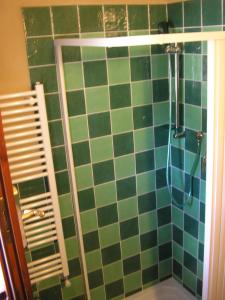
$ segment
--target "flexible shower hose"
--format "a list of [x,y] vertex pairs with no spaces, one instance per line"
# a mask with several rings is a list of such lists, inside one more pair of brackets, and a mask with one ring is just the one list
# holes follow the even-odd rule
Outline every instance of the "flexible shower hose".
[[172,76],[171,59],[171,55],[169,55],[169,125],[167,153],[167,157],[166,176],[166,182],[169,193],[173,203],[178,207],[182,209],[187,203],[191,207],[193,203],[193,194],[192,196],[193,188],[193,179],[199,163],[201,152],[201,145],[202,139],[198,140],[197,145],[197,150],[193,164],[191,170],[189,178],[189,189],[187,195],[185,192],[185,186],[184,184],[183,191],[184,197],[183,202],[182,204],[178,203],[176,199],[174,198],[171,185],[170,184],[170,179],[172,183],[172,180],[170,168],[171,162],[171,143],[172,121]]

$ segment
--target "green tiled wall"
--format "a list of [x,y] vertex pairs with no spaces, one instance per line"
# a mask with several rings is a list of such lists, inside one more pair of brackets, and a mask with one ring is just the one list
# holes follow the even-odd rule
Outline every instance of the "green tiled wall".
[[[194,187],[194,208],[182,210],[172,204],[166,188],[165,175],[168,129],[168,62],[162,46],[98,49],[98,48],[63,47],[63,55],[70,125],[81,218],[90,287],[92,299],[120,299],[173,274],[179,280],[200,299],[201,292],[204,241],[204,206],[205,174],[195,174]],[[142,5],[130,6],[123,5],[105,6],[68,6],[33,8],[27,8],[23,10],[25,26],[29,67],[32,85],[38,80],[44,83],[49,124],[58,191],[72,286],[68,288],[63,287],[57,277],[33,288],[41,299],[51,299],[53,294],[56,299],[84,299],[84,291],[79,258],[79,253],[66,163],[53,47],[53,39],[65,37],[96,37],[147,34],[156,32],[158,22],[170,19],[178,31],[210,30],[212,25],[223,25],[218,22],[222,18],[209,14],[212,5],[206,1],[198,0],[181,4],[153,6]],[[182,75],[184,123],[187,134],[187,140],[174,143],[172,150],[173,155],[172,168],[173,178],[177,178],[173,183],[173,190],[176,197],[180,197],[183,183],[179,184],[178,179],[190,173],[190,164],[193,160],[197,148],[192,136],[197,129],[206,132],[206,83],[205,72],[206,58],[205,45],[193,44],[186,44],[183,57],[184,71]],[[200,16],[201,6],[203,6],[203,24]],[[39,249],[40,256],[46,249]],[[53,251],[50,245],[45,251]]]

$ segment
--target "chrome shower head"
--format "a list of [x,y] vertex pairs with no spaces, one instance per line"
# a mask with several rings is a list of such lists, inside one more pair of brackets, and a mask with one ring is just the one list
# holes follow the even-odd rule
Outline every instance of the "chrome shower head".
[[166,53],[170,54],[181,53],[181,47],[176,44],[177,45],[173,45],[171,44],[167,46],[165,50]]

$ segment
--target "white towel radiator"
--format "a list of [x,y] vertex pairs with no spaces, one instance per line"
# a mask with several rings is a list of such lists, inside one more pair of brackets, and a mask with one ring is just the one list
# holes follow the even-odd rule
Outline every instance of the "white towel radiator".
[[[54,171],[45,104],[44,93],[42,84],[36,84],[35,90],[22,93],[13,94],[0,96],[0,108],[2,116],[4,132],[11,176],[13,184],[23,183],[33,179],[43,178],[47,179],[49,189],[47,192],[23,199],[19,199],[19,204],[21,212],[28,212],[35,211],[32,217],[23,221],[22,231],[24,231],[27,247],[31,250],[41,246],[47,245],[52,242],[58,241],[58,251],[54,254],[28,263],[28,268],[31,284],[37,283],[50,277],[57,275],[61,275],[65,278],[69,275],[67,259],[62,228]],[[37,212],[43,212],[39,215]]]

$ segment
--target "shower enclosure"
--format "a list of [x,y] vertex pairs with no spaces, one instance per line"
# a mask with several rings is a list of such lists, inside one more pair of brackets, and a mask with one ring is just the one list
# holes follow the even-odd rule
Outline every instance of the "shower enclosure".
[[[213,284],[213,273],[220,266],[212,254],[219,238],[212,233],[222,225],[214,221],[220,213],[213,204],[219,207],[222,203],[221,193],[222,183],[218,175],[223,173],[223,166],[217,162],[223,151],[223,106],[224,92],[222,88],[225,77],[224,64],[224,33],[189,33],[179,34],[111,38],[77,39],[63,39],[55,41],[55,50],[57,61],[57,73],[61,96],[61,108],[63,115],[63,125],[70,182],[76,218],[85,286],[88,298],[100,297],[102,290],[97,288],[105,284],[106,298],[113,298],[121,294],[123,287],[119,279],[120,267],[117,263],[121,258],[120,246],[122,249],[123,268],[126,293],[127,296],[153,283],[173,275],[176,279],[185,281],[183,285],[192,291],[193,283],[200,297],[202,281],[193,279],[193,273],[201,278],[202,266],[190,253],[193,249],[180,253],[180,247],[184,243],[195,245],[194,238],[198,240],[198,247],[193,251],[198,251],[198,257],[202,263],[204,254],[203,299],[209,299],[218,292],[217,286]],[[141,60],[131,56],[130,65],[124,58],[128,46],[130,53],[138,53],[137,46],[152,45],[152,51],[163,51],[153,45],[208,41],[208,61],[207,98],[214,100],[203,105],[201,114],[205,114],[208,107],[207,141],[206,232],[204,251],[204,234],[201,225],[197,224],[195,219],[200,217],[200,221],[204,221],[205,170],[204,164],[206,152],[206,125],[205,120],[201,125],[203,133],[186,119],[187,124],[182,123],[182,127],[187,127],[185,137],[181,129],[181,139],[176,139],[180,134],[179,120],[182,121],[193,113],[197,119],[199,114],[187,105],[184,118],[178,114],[180,104],[176,101],[175,126],[175,135],[172,139],[171,152],[171,166],[167,164],[168,133],[171,135],[169,107],[168,73],[158,74],[156,68],[148,69],[149,59],[142,51]],[[83,66],[72,66],[63,62],[62,49],[68,47],[92,47]],[[86,88],[85,93],[87,112],[84,121],[81,116],[79,125],[74,117],[70,96],[72,91],[83,87],[84,81]],[[152,87],[148,84],[144,86],[151,96],[146,99],[140,97],[140,89],[131,88],[131,96],[124,83],[141,79],[148,80],[154,71],[160,79],[160,86],[156,79]],[[92,92],[93,100],[110,92],[110,107],[104,106],[97,112],[89,96]],[[107,47],[107,56],[113,58],[106,68],[101,59],[101,51],[96,54],[95,63],[89,58],[95,55],[94,47]],[[128,206],[138,201],[135,196],[137,192],[138,198],[139,221],[134,212],[128,212]],[[153,146],[139,145],[143,133],[146,140],[153,138],[156,149],[152,150]],[[172,217],[175,221],[171,229],[171,199],[168,195],[167,184],[172,186]],[[142,255],[138,251],[132,252],[137,244],[134,236],[139,233]],[[67,70],[74,67],[74,86],[70,85],[71,81]],[[114,188],[110,182],[116,180],[117,202],[112,201]],[[118,217],[117,208],[121,217],[119,227],[121,241],[116,237]],[[167,69],[168,63],[167,55],[163,54],[160,61]],[[109,90],[99,89],[94,91],[94,86],[103,86],[107,83],[109,79]],[[90,146],[97,150],[89,153],[86,142],[86,138],[90,139]],[[154,254],[148,243],[158,247],[159,254]],[[157,104],[164,108],[164,115],[157,114]],[[132,172],[132,152],[135,152],[135,168]],[[95,217],[88,211],[87,206],[94,209],[96,203]],[[98,256],[101,262],[99,266],[93,266],[93,262]],[[134,107],[132,112],[127,109],[132,98]],[[141,273],[134,272],[146,263]],[[99,200],[104,188],[106,198]],[[90,160],[94,162],[91,170],[87,165]],[[154,263],[146,261],[158,256]],[[85,74],[82,79],[76,74],[80,72]],[[120,115],[114,113],[116,109],[123,111]],[[165,175],[170,167],[172,176]],[[129,122],[131,112],[133,116],[133,124]],[[176,87],[180,83],[175,75]],[[189,105],[193,105],[193,99],[189,98]],[[146,198],[151,208],[146,208]],[[189,200],[189,205],[185,204],[186,196]],[[156,200],[158,212],[155,216]],[[120,94],[127,95],[122,100]],[[142,277],[142,285],[137,284]],[[87,121],[90,128],[87,134]],[[113,139],[109,137],[112,129]],[[90,198],[95,202],[92,207]],[[146,131],[145,127],[154,127]],[[94,67],[97,75],[92,73]],[[188,81],[184,89],[188,89]],[[178,92],[174,97],[178,100]],[[141,214],[148,210],[149,214]],[[151,98],[153,88],[153,103]],[[126,243],[132,239],[132,244]],[[107,136],[102,139],[98,136]]]

